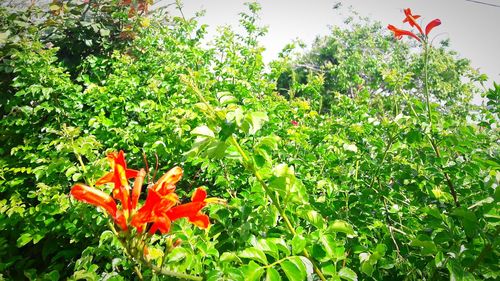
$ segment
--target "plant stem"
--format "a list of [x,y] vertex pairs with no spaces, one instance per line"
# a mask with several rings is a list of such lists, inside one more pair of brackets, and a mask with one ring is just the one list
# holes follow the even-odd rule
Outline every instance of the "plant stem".
[[433,125],[431,109],[430,104],[429,92],[428,85],[428,64],[429,48],[428,43],[424,43],[424,92],[426,100],[426,104],[429,122],[430,123],[431,133],[432,134]]
[[[429,47],[428,42],[424,42],[423,47],[424,45],[424,92],[426,100],[426,104],[428,117],[428,121],[430,125],[430,135],[426,134],[433,149],[436,155],[440,159],[442,159],[439,149],[435,140],[433,136],[433,124],[431,108],[430,103],[428,83],[428,74],[429,52]],[[458,201],[456,190],[452,181],[448,173],[444,171],[444,167],[440,164],[441,169],[447,185],[453,198],[454,202],[457,207],[460,207],[460,203]]]
[[[112,223],[108,221],[108,225],[112,231],[117,237],[124,250],[127,257],[132,260],[138,261],[144,264],[148,267],[151,268],[154,272],[169,276],[181,280],[191,280],[200,281],[204,279],[202,277],[171,271],[164,268],[155,266],[145,259],[142,255],[142,251],[138,253],[139,257],[135,257],[132,252],[129,246],[129,241],[128,236],[125,240],[118,238],[118,233]],[[135,265],[134,270],[140,280],[143,280],[143,277],[137,265]]]

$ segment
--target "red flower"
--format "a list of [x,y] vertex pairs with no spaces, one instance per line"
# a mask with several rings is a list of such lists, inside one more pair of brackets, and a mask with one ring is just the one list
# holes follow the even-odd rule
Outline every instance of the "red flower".
[[83,184],[78,183],[73,186],[70,192],[71,195],[76,199],[101,208],[105,209],[122,229],[127,229],[126,222],[123,216],[121,211],[117,210],[116,202],[112,197],[100,190]]
[[201,228],[207,228],[209,225],[209,219],[207,215],[201,213],[201,210],[207,205],[206,196],[207,194],[204,188],[197,188],[194,193],[191,200],[192,202],[184,204],[171,208],[167,213],[168,217],[173,221],[185,217],[192,223]]
[[291,124],[295,126],[298,126],[299,123],[297,121],[293,120],[291,120]]
[[439,19],[435,19],[432,21],[426,26],[425,33],[426,37],[430,32],[431,30],[437,26],[438,26],[442,23],[441,22]]
[[[76,184],[71,190],[71,194],[78,200],[103,208],[112,216],[114,220],[123,230],[127,230],[128,222],[140,232],[144,232],[150,222],[149,234],[154,234],[158,229],[162,234],[169,233],[171,222],[185,216],[192,223],[202,228],[207,228],[209,224],[209,217],[200,211],[209,203],[224,203],[219,198],[206,198],[206,191],[202,188],[197,188],[192,197],[192,202],[177,206],[179,200],[175,190],[175,184],[182,178],[183,170],[179,167],[175,167],[170,170],[148,189],[146,200],[140,209],[136,211],[145,175],[144,168],[139,171],[127,169],[123,151],[117,153],[111,153],[107,156],[113,170],[97,181],[96,185],[114,183],[113,197],[98,189],[81,184]],[[129,196],[129,188],[128,179],[136,177],[131,196]],[[122,210],[118,209],[114,198],[120,200],[122,204]]]
[[394,26],[389,24],[388,27],[388,29],[392,31],[397,39],[401,39],[403,35],[409,36],[414,38],[419,41],[421,41],[421,40],[418,36],[411,32],[406,30],[403,30],[399,29]]
[[426,26],[425,34],[420,25],[416,21],[416,19],[420,18],[420,15],[413,15],[410,8],[406,8],[408,9],[404,9],[405,17],[402,23],[409,23],[410,27],[415,27],[419,30],[420,37],[414,33],[410,31],[404,30],[399,29],[392,25],[388,24],[388,29],[392,31],[397,39],[401,39],[403,35],[409,36],[419,41],[419,42],[423,40],[427,43],[427,38],[430,31],[435,27],[441,24],[441,22],[438,18],[432,21]]
[[152,189],[158,192],[162,195],[166,195],[175,190],[175,184],[182,178],[183,172],[182,168],[176,166],[163,175],[154,185]]
[[[163,196],[158,192],[151,188],[150,188],[145,202],[144,204],[133,217],[131,223],[133,226],[137,228],[139,232],[143,231],[146,224],[152,222],[154,223],[151,228],[150,233],[154,233],[158,227],[163,234],[169,232],[170,221],[165,213],[178,202],[178,197],[173,191]],[[156,227],[155,231],[151,231],[153,227]]]
[[96,186],[102,185],[108,183],[114,183],[113,196],[116,199],[122,202],[123,209],[125,212],[126,216],[128,216],[131,204],[129,194],[129,188],[128,179],[133,178],[137,176],[139,172],[136,170],[131,169],[127,169],[127,167],[124,156],[124,152],[120,151],[119,153],[114,152],[107,155],[112,171],[108,173],[101,178],[96,182]]
[[149,189],[145,204],[143,206],[132,219],[131,224],[141,232],[144,230],[144,226],[148,223],[153,223],[149,231],[150,235],[154,233],[158,230],[163,234],[168,233],[170,228],[171,220],[167,215],[167,213],[174,205],[178,203],[178,197],[175,192],[175,184],[181,179],[183,172],[180,167],[174,167],[165,174]]
[[117,216],[116,215],[117,209],[116,203],[112,197],[102,191],[92,187],[82,184],[78,183],[73,186],[70,192],[71,195],[76,199],[104,209],[113,217]]
[[404,14],[405,12],[406,17],[403,21],[403,23],[407,22],[409,23],[411,27],[417,27],[417,28],[421,34],[423,34],[422,30],[420,26],[415,20],[421,17],[420,15],[412,15],[411,9],[409,8],[406,9],[404,9]]

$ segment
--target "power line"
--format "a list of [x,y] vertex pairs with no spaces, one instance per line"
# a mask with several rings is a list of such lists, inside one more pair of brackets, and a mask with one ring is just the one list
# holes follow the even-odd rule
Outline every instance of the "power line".
[[471,2],[479,4],[486,5],[494,7],[496,7],[500,8],[500,5],[493,4],[479,1],[473,0],[466,0],[464,1]]

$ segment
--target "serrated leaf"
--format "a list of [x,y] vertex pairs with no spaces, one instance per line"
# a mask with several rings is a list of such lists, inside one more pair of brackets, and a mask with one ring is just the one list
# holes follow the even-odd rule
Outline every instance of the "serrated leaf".
[[268,262],[265,253],[261,250],[254,247],[251,247],[244,250],[239,253],[239,257],[244,258],[246,258],[254,260],[266,265],[268,264]]

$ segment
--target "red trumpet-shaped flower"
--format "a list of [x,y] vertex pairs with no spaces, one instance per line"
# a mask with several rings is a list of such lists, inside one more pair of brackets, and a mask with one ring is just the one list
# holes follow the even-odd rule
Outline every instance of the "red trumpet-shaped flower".
[[207,194],[205,189],[200,187],[201,188],[196,189],[193,195],[191,200],[192,202],[173,207],[167,213],[168,217],[173,221],[185,217],[192,223],[197,226],[201,228],[207,228],[210,224],[208,216],[200,212],[208,203],[221,203],[220,199],[216,198],[206,198]]
[[76,199],[98,207],[100,207],[107,211],[115,221],[122,229],[126,230],[127,228],[125,218],[120,210],[118,210],[115,200],[109,195],[98,189],[79,183],[73,186],[70,192],[72,196]]
[[72,196],[76,199],[90,204],[95,206],[100,207],[107,211],[110,215],[114,217],[116,216],[117,208],[116,203],[112,197],[102,191],[92,187],[82,184],[78,183],[72,187],[70,192]]
[[413,33],[409,31],[405,30],[403,30],[399,29],[394,26],[389,24],[388,27],[389,30],[393,31],[394,35],[397,39],[401,39],[403,35],[409,36],[414,38],[419,41],[421,41],[419,37]]
[[107,155],[112,171],[108,173],[101,178],[96,182],[96,186],[102,185],[108,183],[114,183],[113,196],[114,198],[121,201],[124,211],[127,217],[132,204],[130,201],[129,188],[128,179],[134,178],[140,173],[136,170],[131,169],[127,169],[127,167],[124,156],[124,152],[120,151],[119,153],[114,152]]
[[408,9],[404,9],[405,16],[406,16],[402,23],[404,23],[408,22],[409,23],[411,27],[416,27],[422,35],[423,32],[419,24],[415,21],[422,16],[419,15],[413,15],[410,8],[406,8]]
[[[195,192],[190,203],[177,206],[179,199],[175,191],[175,184],[182,178],[183,170],[179,167],[175,167],[170,170],[148,189],[148,193],[144,203],[138,210],[139,199],[145,175],[144,169],[138,171],[127,168],[123,151],[117,153],[111,153],[107,155],[113,170],[97,181],[96,185],[110,183],[114,184],[113,197],[109,195],[98,189],[81,184],[76,184],[71,190],[71,194],[76,199],[105,209],[113,218],[115,222],[122,230],[127,230],[129,224],[136,228],[142,234],[149,226],[149,233],[154,234],[158,229],[163,235],[169,232],[171,222],[185,216],[192,223],[201,228],[206,228],[210,225],[208,216],[200,212],[208,203],[224,203],[219,198],[206,198],[206,189],[198,188]],[[135,181],[130,196],[128,179],[135,177]],[[117,206],[114,197],[121,202],[121,210]]]
[[441,21],[438,19],[432,20],[426,27],[425,34],[421,27],[416,21],[416,20],[422,16],[418,15],[413,15],[411,9],[407,8],[408,9],[404,9],[405,17],[402,23],[408,23],[412,27],[416,27],[419,32],[419,37],[414,33],[410,31],[404,30],[399,29],[392,25],[387,25],[388,29],[392,31],[397,39],[401,39],[403,35],[409,36],[419,41],[419,42],[423,40],[427,42],[428,35],[433,28],[441,24]]

